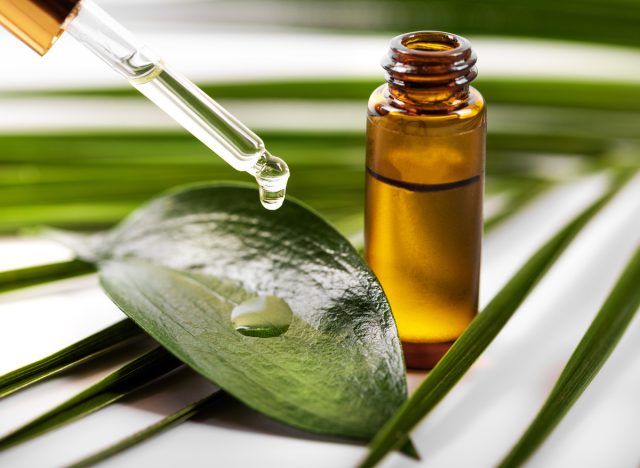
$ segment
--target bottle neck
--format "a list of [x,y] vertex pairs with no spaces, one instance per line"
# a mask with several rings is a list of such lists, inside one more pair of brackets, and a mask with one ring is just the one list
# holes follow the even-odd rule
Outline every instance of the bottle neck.
[[388,87],[389,98],[394,106],[411,113],[447,113],[465,106],[469,98],[469,85],[477,75],[476,54],[472,50],[469,41],[459,36],[443,32],[424,31],[405,34],[392,39],[389,51],[382,62]]

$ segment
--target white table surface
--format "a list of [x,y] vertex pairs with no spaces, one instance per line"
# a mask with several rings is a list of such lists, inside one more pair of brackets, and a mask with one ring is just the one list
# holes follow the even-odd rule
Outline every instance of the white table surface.
[[[419,464],[397,455],[387,458],[385,467],[491,467],[503,456],[534,415],[640,239],[640,178],[636,178],[577,238],[463,380],[416,430],[413,438],[424,460]],[[229,403],[209,411],[207,416],[184,424],[105,462],[103,466],[124,467],[249,467],[351,467],[365,454],[364,447],[294,431],[263,417],[237,403]],[[637,467],[640,460],[640,320],[636,317],[607,364],[545,445],[530,462],[530,467]],[[98,288],[95,277],[88,277],[0,296],[0,374],[43,356],[123,317]],[[31,468],[61,466],[105,446],[206,395],[213,387],[192,372],[184,369],[117,404],[0,455],[0,467]],[[569,216],[600,193],[605,179],[590,176],[549,192],[485,237],[481,300],[485,304],[528,255]],[[95,381],[140,349],[128,349],[125,353],[67,372],[0,401],[0,433],[5,433]],[[0,258],[3,269],[67,257],[68,251],[41,239],[7,238],[0,240]],[[408,377],[412,389],[424,375],[412,372]]]

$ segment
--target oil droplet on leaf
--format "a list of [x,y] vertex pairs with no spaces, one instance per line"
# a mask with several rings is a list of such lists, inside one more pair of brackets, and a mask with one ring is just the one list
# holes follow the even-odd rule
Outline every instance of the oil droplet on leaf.
[[246,336],[263,338],[276,337],[282,335],[289,329],[293,316],[293,312],[287,303],[283,300],[275,296],[267,295],[256,297],[245,301],[237,305],[231,312],[231,321],[236,331]]

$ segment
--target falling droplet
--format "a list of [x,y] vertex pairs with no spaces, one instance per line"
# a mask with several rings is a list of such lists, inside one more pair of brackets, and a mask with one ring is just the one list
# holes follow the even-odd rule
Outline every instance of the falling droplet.
[[245,301],[237,305],[231,312],[231,321],[236,331],[246,336],[265,338],[276,337],[282,335],[289,329],[293,316],[293,312],[287,303],[283,300],[275,296],[267,295],[256,297]]
[[282,206],[285,198],[287,182],[290,174],[287,164],[283,160],[272,155],[265,151],[254,167],[252,168],[251,172],[255,177],[259,187],[260,200],[264,208],[271,210],[276,210]]

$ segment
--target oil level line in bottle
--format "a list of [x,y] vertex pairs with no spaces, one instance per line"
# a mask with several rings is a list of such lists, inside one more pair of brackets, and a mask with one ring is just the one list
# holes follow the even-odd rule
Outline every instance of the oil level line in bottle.
[[415,192],[435,192],[448,190],[462,187],[473,184],[481,179],[481,175],[478,175],[465,179],[448,183],[436,184],[424,184],[401,181],[396,179],[390,178],[377,173],[368,167],[366,169],[367,173],[377,180],[392,186]]

